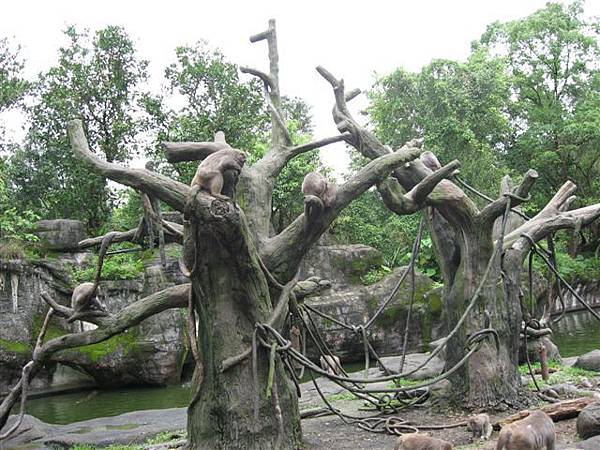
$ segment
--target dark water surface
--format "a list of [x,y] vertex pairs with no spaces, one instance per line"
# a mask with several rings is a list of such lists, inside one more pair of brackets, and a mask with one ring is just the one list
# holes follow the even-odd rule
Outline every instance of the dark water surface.
[[557,324],[553,326],[553,334],[552,339],[559,348],[561,356],[566,357],[577,356],[596,349],[600,349],[600,322],[587,311],[578,311],[580,312],[569,313]]
[[[65,424],[100,417],[113,416],[132,411],[150,409],[160,409],[187,406],[191,391],[189,386],[170,386],[162,388],[122,388],[111,390],[98,390],[67,394],[29,400],[27,407],[27,412],[45,422],[56,424]],[[600,323],[587,312],[583,311],[569,314],[554,327],[553,341],[558,345],[561,355],[566,357],[579,355],[600,347]],[[353,372],[364,368],[363,363],[352,363],[343,365],[348,372]],[[310,381],[307,373],[302,381]]]
[[29,400],[27,404],[27,412],[45,422],[55,424],[66,424],[101,417],[113,416],[132,411],[151,409],[161,409],[188,406],[191,390],[189,386],[169,386],[161,388],[120,388],[112,390],[93,390],[75,393],[57,395]]

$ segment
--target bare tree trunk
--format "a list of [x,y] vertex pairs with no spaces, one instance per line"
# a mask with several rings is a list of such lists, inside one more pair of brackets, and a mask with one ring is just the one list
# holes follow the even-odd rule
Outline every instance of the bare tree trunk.
[[[188,409],[188,428],[190,447],[196,449],[242,449],[247,450],[296,449],[301,447],[301,431],[296,392],[285,371],[279,356],[275,357],[275,378],[278,405],[273,394],[268,399],[266,394],[270,361],[268,349],[257,345],[257,392],[252,388],[253,372],[250,357],[223,371],[221,362],[245,351],[252,343],[256,323],[267,323],[273,309],[267,281],[258,261],[258,254],[243,214],[232,202],[224,202],[201,193],[194,202],[189,227],[190,239],[186,239],[184,249],[185,264],[190,268],[196,309],[199,313],[198,341],[204,369],[204,376]],[[258,416],[254,416],[255,400],[258,407]],[[277,408],[281,409],[282,417],[277,416]]]

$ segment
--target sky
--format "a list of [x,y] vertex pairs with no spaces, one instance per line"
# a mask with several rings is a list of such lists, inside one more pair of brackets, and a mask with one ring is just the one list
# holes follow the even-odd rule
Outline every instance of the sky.
[[[62,32],[69,23],[95,30],[108,25],[122,25],[136,44],[140,57],[150,60],[149,71],[153,87],[158,89],[163,81],[164,68],[173,61],[175,47],[205,40],[213,47],[219,48],[231,62],[268,71],[266,42],[251,44],[248,36],[266,30],[268,19],[276,18],[280,61],[280,85],[283,95],[302,97],[311,107],[315,124],[315,139],[338,134],[330,115],[334,97],[331,88],[315,71],[316,65],[322,65],[337,77],[345,80],[346,89],[359,88],[364,91],[372,86],[376,74],[384,75],[401,66],[415,72],[434,58],[465,60],[469,53],[470,43],[482,34],[488,24],[496,20],[507,21],[523,17],[544,6],[546,0],[394,0],[347,1],[310,0],[296,1],[278,0],[233,1],[229,0],[164,1],[112,0],[95,1],[51,0],[0,0],[0,37],[9,36],[22,47],[21,54],[26,59],[26,75],[31,78],[57,62],[59,46],[66,43]],[[338,144],[322,152],[323,162],[339,170],[346,166],[347,158],[342,145]],[[4,117],[11,134],[19,136],[20,118],[14,115]],[[600,1],[587,0],[586,15],[600,16]],[[350,103],[356,113],[367,104],[363,97]]]

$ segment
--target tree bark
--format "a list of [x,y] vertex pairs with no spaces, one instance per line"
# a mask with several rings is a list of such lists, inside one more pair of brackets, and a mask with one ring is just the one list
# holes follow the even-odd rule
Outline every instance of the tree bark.
[[[266,323],[273,310],[267,279],[261,268],[253,239],[242,211],[232,202],[226,202],[201,193],[193,199],[184,248],[185,264],[192,269],[191,279],[194,292],[194,306],[199,313],[198,339],[204,370],[203,378],[188,409],[188,434],[191,448],[212,450],[223,449],[257,450],[302,448],[300,420],[295,389],[284,370],[280,356],[275,357],[275,384],[270,399],[266,396],[269,368],[269,353],[262,345],[257,347],[257,377],[259,392],[252,390],[253,370],[247,357],[227,370],[221,370],[223,361],[244,352],[252,342],[257,323]],[[254,401],[258,400],[258,417],[254,417]],[[283,417],[278,419],[278,407]]]

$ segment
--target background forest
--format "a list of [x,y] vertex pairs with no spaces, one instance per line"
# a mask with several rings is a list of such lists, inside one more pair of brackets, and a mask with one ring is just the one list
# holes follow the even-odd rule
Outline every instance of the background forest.
[[[59,50],[55,64],[34,79],[26,79],[18,42],[0,35],[0,112],[18,109],[26,116],[25,138],[17,143],[7,139],[0,122],[0,257],[35,257],[40,254],[32,231],[38,219],[67,218],[84,220],[90,234],[133,228],[142,214],[139,196],[132,190],[118,189],[74,160],[66,132],[66,122],[72,117],[82,118],[90,144],[106,161],[128,163],[151,159],[158,170],[188,184],[195,170],[195,164],[167,165],[159,141],[210,141],[216,129],[224,131],[230,144],[250,153],[250,163],[260,157],[268,146],[270,122],[260,84],[239,73],[237,65],[205,42],[178,47],[164,73],[166,82],[160,93],[149,90],[148,62],[139,57],[133,39],[124,28],[110,26],[93,32],[70,25],[64,31],[68,43]],[[585,17],[581,1],[566,5],[553,3],[518,21],[489,24],[485,33],[473,41],[467,61],[434,60],[415,73],[401,68],[375,79],[369,90],[365,119],[382,142],[396,149],[412,138],[420,138],[445,164],[455,158],[462,162],[461,179],[493,198],[502,175],[510,174],[515,180],[531,166],[541,174],[525,213],[535,214],[564,182],[571,179],[579,187],[576,207],[600,202],[600,20]],[[365,243],[381,250],[386,264],[363,282],[374,282],[393,267],[407,262],[419,220],[418,216],[398,216],[386,210],[376,190],[369,190],[349,206],[334,223],[330,234],[341,243]],[[304,174],[314,170],[332,174],[320,161],[318,150],[293,160],[281,174],[273,195],[273,229],[277,232],[285,228],[304,208],[300,188]],[[600,227],[599,223],[559,240],[559,267],[568,278],[600,279]],[[310,140],[313,127],[310,106],[300,98],[284,99],[285,120],[296,144]],[[434,278],[439,277],[429,238],[425,237],[418,267]],[[120,254],[118,277],[134,275],[139,254]],[[362,157],[353,154],[350,173],[365,164]]]

